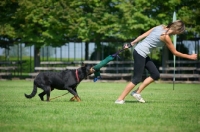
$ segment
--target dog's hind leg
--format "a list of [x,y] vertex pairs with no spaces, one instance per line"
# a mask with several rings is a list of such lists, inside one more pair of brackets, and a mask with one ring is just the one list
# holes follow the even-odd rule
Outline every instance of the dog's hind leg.
[[50,97],[51,87],[50,86],[46,86],[45,91],[45,92],[47,95],[47,101],[50,101]]
[[38,95],[42,101],[44,101],[44,97],[42,97],[46,94],[44,90],[42,93],[38,94]]
[[[43,102],[44,100],[44,96],[46,93],[44,90],[42,93],[38,94],[38,95]],[[52,92],[54,89],[51,89]]]

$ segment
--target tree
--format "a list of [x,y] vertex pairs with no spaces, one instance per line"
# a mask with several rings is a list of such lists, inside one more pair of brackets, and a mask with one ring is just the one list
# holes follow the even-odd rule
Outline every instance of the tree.
[[17,3],[10,1],[0,1],[0,19],[1,17],[0,22],[0,47],[2,47],[8,49],[9,49],[9,46],[12,46],[16,40],[16,36],[15,29],[12,25],[12,17],[14,16],[15,12],[19,6],[18,5]]
[[[63,12],[60,11],[63,9],[59,2],[53,3],[50,1],[43,0],[41,1],[38,0],[34,1],[27,0],[25,1],[20,1],[2,2],[2,10],[6,11],[3,15],[2,13],[1,16],[5,16],[7,20],[8,19],[9,19],[9,23],[5,25],[11,28],[6,30],[8,32],[4,33],[4,29],[1,29],[1,36],[5,36],[9,38],[15,39],[15,43],[24,43],[27,45],[35,45],[35,66],[38,66],[40,63],[39,49],[44,45],[60,46],[67,42],[66,36],[68,30],[63,30],[66,28],[64,28],[66,24],[62,21],[62,16]],[[11,18],[6,17],[9,14],[11,14]],[[6,19],[5,21],[2,21],[2,25],[6,23]],[[12,9],[12,6],[14,6],[17,8]]]
[[58,47],[68,42],[76,41],[89,43],[90,42],[95,42],[98,52],[97,59],[100,58],[101,42],[122,42],[129,41],[155,25],[162,24],[166,24],[172,21],[172,15],[175,10],[177,13],[178,19],[185,21],[188,33],[187,37],[190,38],[200,33],[200,23],[199,21],[200,11],[198,6],[200,2],[196,0],[172,0],[164,2],[160,0],[101,0],[103,1],[95,0],[82,1],[78,0],[56,0],[58,1],[52,0],[22,0],[18,1],[14,0],[5,0],[0,2],[0,17],[4,19],[0,19],[0,47],[6,47],[5,44],[14,45],[12,44],[24,43],[27,45],[35,45],[35,66],[39,65],[40,59],[39,53],[42,46],[46,45],[54,47]]
[[187,34],[185,39],[189,39],[194,38],[194,37],[196,34],[200,34],[200,9],[198,5],[200,4],[200,1],[196,0],[182,0],[180,4],[176,6],[176,10],[178,11],[178,15],[180,19],[184,21],[186,24]]

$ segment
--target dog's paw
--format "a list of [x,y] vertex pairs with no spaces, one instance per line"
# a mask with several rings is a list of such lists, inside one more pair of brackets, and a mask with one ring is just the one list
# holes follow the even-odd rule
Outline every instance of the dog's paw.
[[71,101],[75,101],[76,99],[77,98],[73,97],[69,100]]
[[75,98],[77,101],[78,102],[82,101],[81,100],[78,96],[75,96]]

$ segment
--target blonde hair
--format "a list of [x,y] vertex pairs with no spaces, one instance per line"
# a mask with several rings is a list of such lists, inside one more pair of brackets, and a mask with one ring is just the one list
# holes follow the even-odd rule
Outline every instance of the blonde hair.
[[185,30],[185,26],[184,22],[180,20],[177,20],[173,22],[168,24],[167,27],[168,29],[169,27],[168,31],[170,29],[174,31],[178,31],[179,33],[183,33]]

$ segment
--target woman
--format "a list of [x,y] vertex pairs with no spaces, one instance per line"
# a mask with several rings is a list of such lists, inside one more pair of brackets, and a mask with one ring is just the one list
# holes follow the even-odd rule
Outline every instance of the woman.
[[[135,39],[135,40],[131,42],[132,47],[134,44],[138,43],[136,47],[135,48],[133,53],[134,61],[134,75],[132,81],[133,82],[128,83],[124,90],[115,102],[117,104],[121,104],[125,103],[124,99],[131,90],[142,80],[142,75],[145,67],[149,72],[150,76],[146,78],[143,82],[136,90],[131,93],[131,96],[135,97],[139,102],[145,103],[145,101],[141,96],[140,94],[144,88],[154,81],[155,80],[159,80],[160,76],[159,72],[155,65],[148,56],[148,55],[151,51],[152,48],[156,47],[160,47],[164,45],[165,44],[168,48],[175,56],[189,59],[194,60],[198,59],[197,58],[197,54],[187,55],[189,54],[184,54],[176,50],[171,40],[170,35],[180,34],[184,32],[185,28],[185,27],[184,23],[180,20],[171,23],[166,26],[162,25],[157,26],[151,29]],[[127,46],[126,44],[124,48],[128,48],[128,44]],[[141,40],[142,40],[139,44],[138,42]]]

